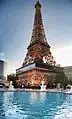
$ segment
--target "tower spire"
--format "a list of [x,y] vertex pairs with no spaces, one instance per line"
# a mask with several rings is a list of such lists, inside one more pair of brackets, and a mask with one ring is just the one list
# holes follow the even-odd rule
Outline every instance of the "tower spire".
[[37,1],[36,5],[35,3],[35,8],[38,9],[42,8],[41,7],[41,5],[39,1]]
[[35,42],[40,42],[50,47],[47,42],[44,30],[44,28],[42,20],[41,9],[40,10],[41,6],[41,5],[39,1],[37,1],[37,3],[35,5],[36,10],[35,13],[34,22],[32,34],[30,45],[34,43]]

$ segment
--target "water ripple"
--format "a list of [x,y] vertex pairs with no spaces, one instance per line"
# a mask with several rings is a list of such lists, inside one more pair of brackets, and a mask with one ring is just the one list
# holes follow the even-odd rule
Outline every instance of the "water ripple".
[[72,119],[72,104],[71,99],[72,101],[72,95],[67,95],[59,93],[44,93],[28,92],[8,92],[3,93],[0,93],[0,119]]

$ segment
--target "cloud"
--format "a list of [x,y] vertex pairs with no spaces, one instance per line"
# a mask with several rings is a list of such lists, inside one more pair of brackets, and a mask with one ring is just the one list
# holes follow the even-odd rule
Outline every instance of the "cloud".
[[69,45],[58,49],[55,49],[57,50],[53,52],[53,54],[55,58],[57,63],[60,64],[62,65],[60,66],[72,66],[72,45]]
[[4,56],[4,52],[0,52],[0,57],[3,57]]
[[21,60],[8,60],[7,63],[7,74],[16,73],[16,69],[20,68],[22,64]]

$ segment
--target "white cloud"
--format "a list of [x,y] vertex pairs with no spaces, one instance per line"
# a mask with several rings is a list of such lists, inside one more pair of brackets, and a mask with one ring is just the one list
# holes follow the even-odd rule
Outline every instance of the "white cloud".
[[0,60],[4,60],[4,52],[0,52]]
[[57,63],[60,64],[62,65],[60,66],[70,66],[71,65],[72,67],[72,45],[67,45],[69,46],[66,46],[62,48],[56,49],[56,51],[53,51],[53,54],[55,58]]
[[20,61],[18,60],[10,60],[6,62],[8,63],[7,70],[7,74],[16,73],[16,69],[21,67],[22,64],[20,63],[22,63],[20,59]]
[[3,57],[4,56],[4,52],[0,52],[0,57]]

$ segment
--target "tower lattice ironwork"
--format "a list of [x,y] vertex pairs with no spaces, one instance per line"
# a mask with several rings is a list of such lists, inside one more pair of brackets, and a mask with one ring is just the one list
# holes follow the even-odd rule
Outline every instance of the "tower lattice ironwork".
[[41,4],[39,2],[38,0],[35,6],[36,11],[35,12],[34,22],[32,34],[31,40],[29,45],[27,49],[28,49],[28,51],[24,60],[23,65],[23,66],[26,65],[36,62],[38,62],[47,63],[51,65],[55,65],[56,63],[53,56],[52,55],[51,50],[50,52],[50,47],[47,41],[44,29],[44,26],[42,21],[41,8]]

